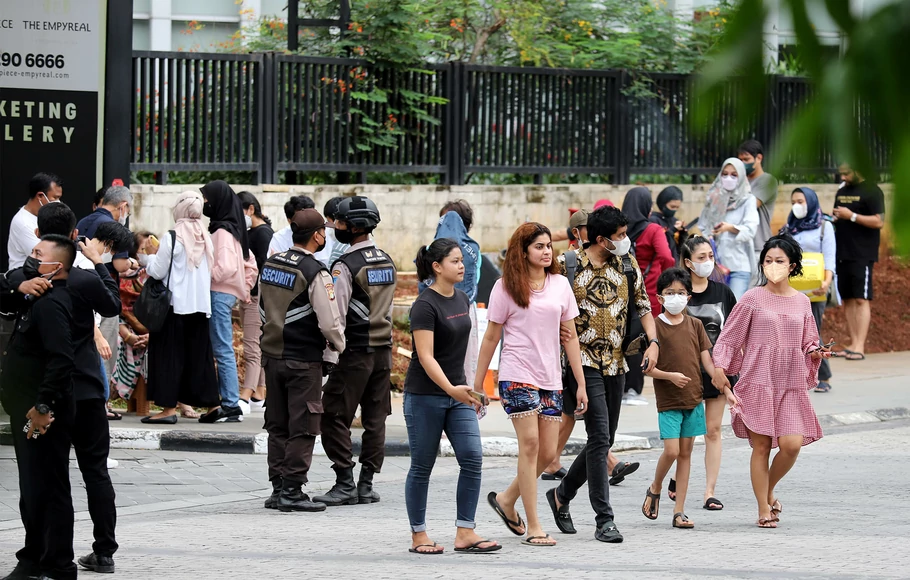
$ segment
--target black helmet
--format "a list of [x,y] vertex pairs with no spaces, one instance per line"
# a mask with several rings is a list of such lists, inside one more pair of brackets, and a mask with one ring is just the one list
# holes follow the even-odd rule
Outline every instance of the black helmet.
[[334,218],[350,223],[353,227],[367,229],[371,229],[376,227],[380,221],[380,215],[377,207],[374,202],[367,198],[362,196],[352,196],[344,199],[339,203]]

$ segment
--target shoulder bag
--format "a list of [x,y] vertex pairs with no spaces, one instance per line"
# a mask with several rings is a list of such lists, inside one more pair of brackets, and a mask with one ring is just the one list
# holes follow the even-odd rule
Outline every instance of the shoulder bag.
[[[133,312],[136,318],[151,332],[159,332],[163,327],[170,307],[172,293],[163,280],[159,280],[149,277],[134,305]],[[169,233],[172,241],[171,256],[167,278],[169,283],[173,265],[174,255],[176,248],[176,232],[172,229]]]

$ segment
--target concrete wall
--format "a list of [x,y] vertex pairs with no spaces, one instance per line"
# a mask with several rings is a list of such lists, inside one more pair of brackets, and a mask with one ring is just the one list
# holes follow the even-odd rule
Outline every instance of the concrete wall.
[[[475,222],[471,234],[480,244],[483,251],[496,251],[506,247],[510,235],[518,225],[526,221],[536,221],[548,225],[551,229],[568,227],[568,208],[592,208],[597,199],[608,198],[619,207],[629,186],[579,185],[517,186],[462,186],[458,187],[430,186],[359,185],[319,186],[233,185],[235,191],[247,190],[255,194],[262,205],[264,214],[272,219],[276,230],[287,225],[282,206],[290,195],[306,195],[314,199],[320,212],[326,200],[339,195],[366,195],[378,204],[382,220],[375,233],[377,244],[390,254],[402,270],[413,270],[413,260],[418,247],[432,240],[438,219],[439,208],[448,200],[461,198],[467,200],[474,208]],[[134,230],[147,229],[157,234],[165,233],[173,224],[171,209],[180,191],[199,187],[184,185],[135,185],[131,188],[136,195],[131,223]],[[686,222],[696,219],[702,209],[707,186],[678,185],[684,192],[684,205],[677,215]],[[784,223],[790,210],[789,195],[795,187],[806,184],[782,184],[775,209],[774,230]],[[832,184],[811,185],[819,193],[822,206],[827,213],[831,211],[837,186]],[[891,185],[882,185],[890,206]],[[655,199],[663,185],[649,186]]]

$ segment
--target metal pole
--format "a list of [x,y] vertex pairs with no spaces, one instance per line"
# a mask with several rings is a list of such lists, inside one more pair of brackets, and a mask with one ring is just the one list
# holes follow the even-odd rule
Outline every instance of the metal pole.
[[296,52],[298,48],[299,11],[298,0],[288,0],[288,52]]
[[130,162],[132,143],[131,111],[134,101],[130,80],[132,76],[132,62],[133,0],[109,0],[107,10],[106,52],[105,63],[105,83],[102,176],[103,184],[110,184],[113,179],[120,178],[127,187],[130,182]]

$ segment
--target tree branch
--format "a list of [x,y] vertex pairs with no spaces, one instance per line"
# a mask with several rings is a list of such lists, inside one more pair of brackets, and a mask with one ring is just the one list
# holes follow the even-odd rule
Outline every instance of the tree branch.
[[494,22],[491,26],[480,29],[474,44],[469,61],[470,64],[475,64],[490,37],[503,27],[506,23],[506,19],[500,15],[499,10],[494,10]]

